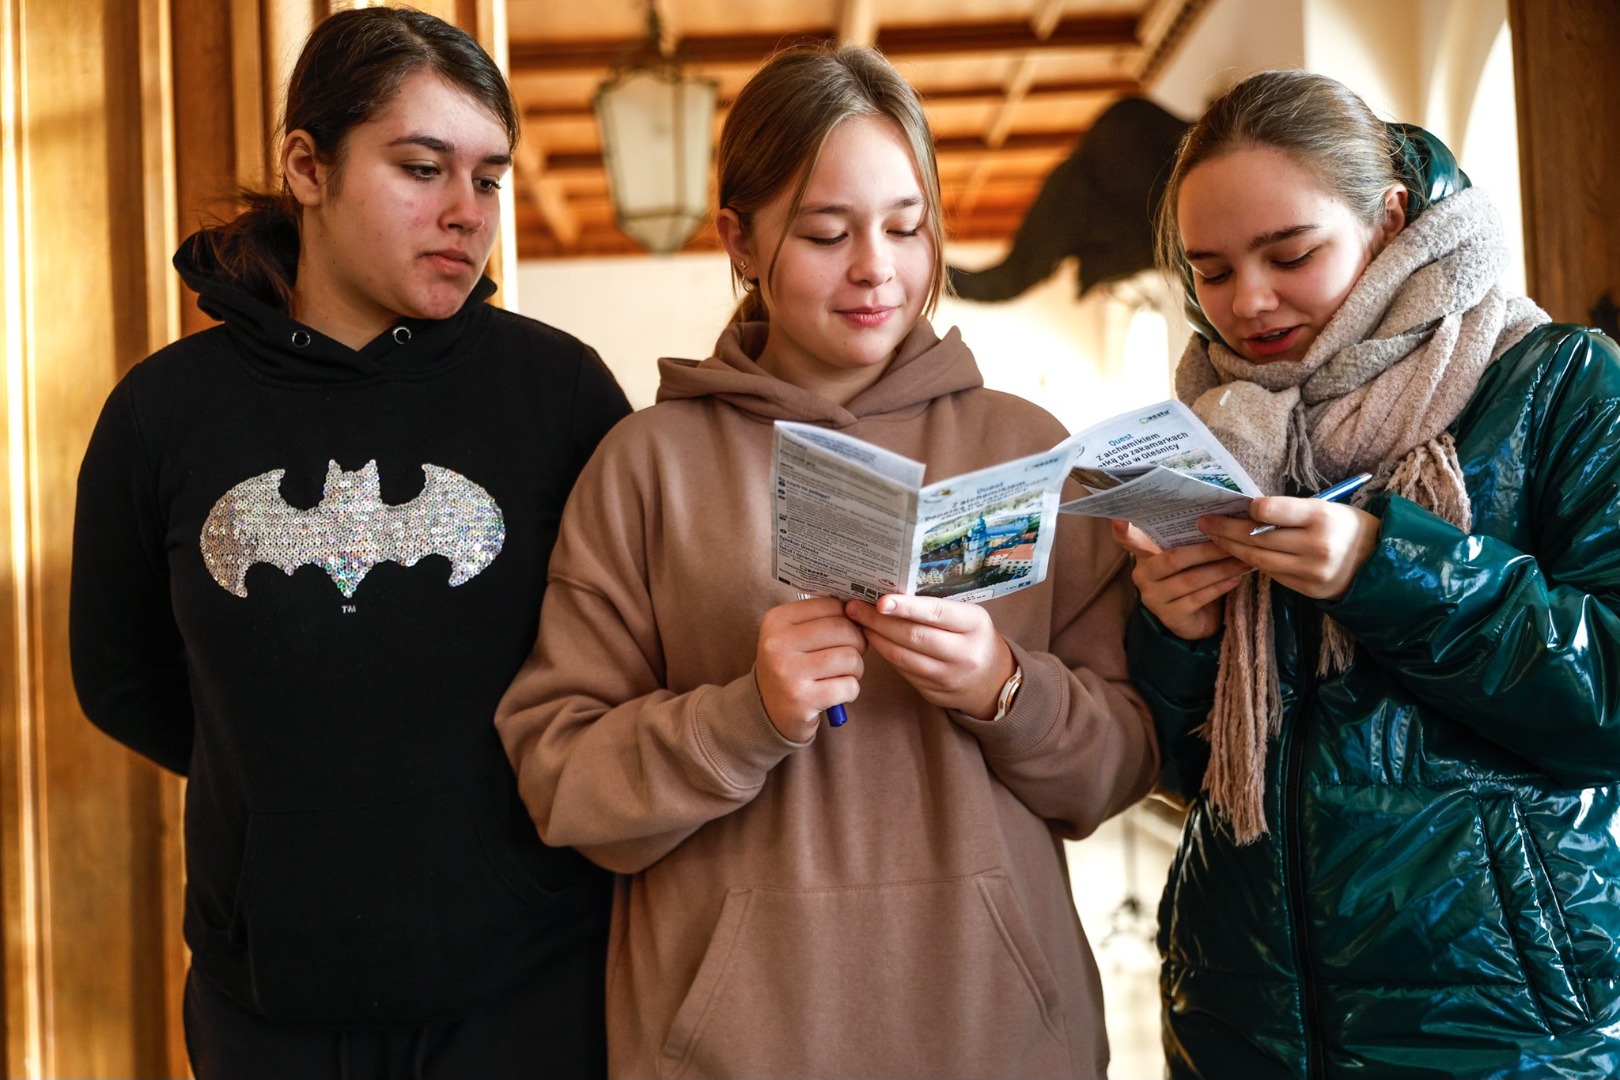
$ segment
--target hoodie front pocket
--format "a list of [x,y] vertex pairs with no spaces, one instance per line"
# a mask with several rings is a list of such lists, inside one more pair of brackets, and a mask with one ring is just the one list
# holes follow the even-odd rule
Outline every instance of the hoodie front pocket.
[[819,890],[735,889],[728,894],[703,961],[673,1022],[659,1063],[662,1076],[1046,1076],[1072,1073],[1055,979],[1006,876],[990,873],[962,878]]

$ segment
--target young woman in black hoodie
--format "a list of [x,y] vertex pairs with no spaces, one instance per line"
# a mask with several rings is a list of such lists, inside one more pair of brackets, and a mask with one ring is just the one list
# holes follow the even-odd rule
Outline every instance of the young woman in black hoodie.
[[280,193],[252,196],[242,217],[189,238],[174,263],[221,326],[186,338],[136,366],[111,394],[81,468],[72,585],[73,672],[86,713],[103,730],[161,765],[188,776],[186,936],[193,955],[185,1002],[188,1045],[198,1077],[599,1075],[603,1070],[601,985],[609,878],[572,851],[545,848],[521,807],[490,716],[533,640],[556,526],[569,489],[597,440],[629,407],[595,353],[571,336],[485,304],[495,285],[481,275],[498,227],[497,195],[517,138],[517,116],[501,73],[468,35],[418,11],[369,8],[334,14],[308,40],[288,86]]

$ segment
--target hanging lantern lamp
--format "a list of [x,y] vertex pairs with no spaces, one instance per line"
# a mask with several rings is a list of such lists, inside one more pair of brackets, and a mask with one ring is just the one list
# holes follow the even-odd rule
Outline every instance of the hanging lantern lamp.
[[650,251],[663,254],[679,250],[698,229],[707,213],[712,134],[718,89],[716,82],[688,74],[664,50],[656,0],[648,0],[648,38],[641,48],[616,67],[610,79],[599,88],[593,101],[616,220],[618,227]]

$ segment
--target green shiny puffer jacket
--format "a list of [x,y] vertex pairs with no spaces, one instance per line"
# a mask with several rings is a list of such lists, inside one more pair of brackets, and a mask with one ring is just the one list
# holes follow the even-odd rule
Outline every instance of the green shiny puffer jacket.
[[[1165,1045],[1171,1077],[1262,1078],[1620,1077],[1620,347],[1594,330],[1546,324],[1489,367],[1453,430],[1474,510],[1471,536],[1402,498],[1383,495],[1367,506],[1382,522],[1378,546],[1338,603],[1316,603],[1275,585],[1277,654],[1285,704],[1280,737],[1268,745],[1265,806],[1270,833],[1241,848],[1199,795],[1209,744],[1193,733],[1209,710],[1219,641],[1180,642],[1139,609],[1127,634],[1132,674],[1154,711],[1165,764],[1161,787],[1191,806],[1160,910]],[[1338,620],[1358,642],[1355,661],[1341,677],[1314,678],[1322,612]]]

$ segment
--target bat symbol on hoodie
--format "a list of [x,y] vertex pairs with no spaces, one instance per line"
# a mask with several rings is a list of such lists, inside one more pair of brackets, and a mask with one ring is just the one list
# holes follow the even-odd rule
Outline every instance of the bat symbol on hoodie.
[[209,573],[220,586],[239,597],[247,597],[245,578],[250,566],[262,562],[276,566],[290,577],[299,566],[315,564],[329,575],[345,598],[352,596],[367,573],[380,562],[393,561],[409,568],[429,554],[443,555],[452,564],[448,585],[457,587],[477,575],[497,557],[505,541],[505,521],[499,506],[484,488],[452,470],[425,463],[421,467],[426,480],[419,496],[392,506],[381,500],[377,463],[374,459],[357,471],[345,471],[334,461],[329,462],[321,500],[312,509],[300,510],[287,503],[279,491],[284,469],[274,469],[236,484],[215,503],[203,526],[199,545]]

